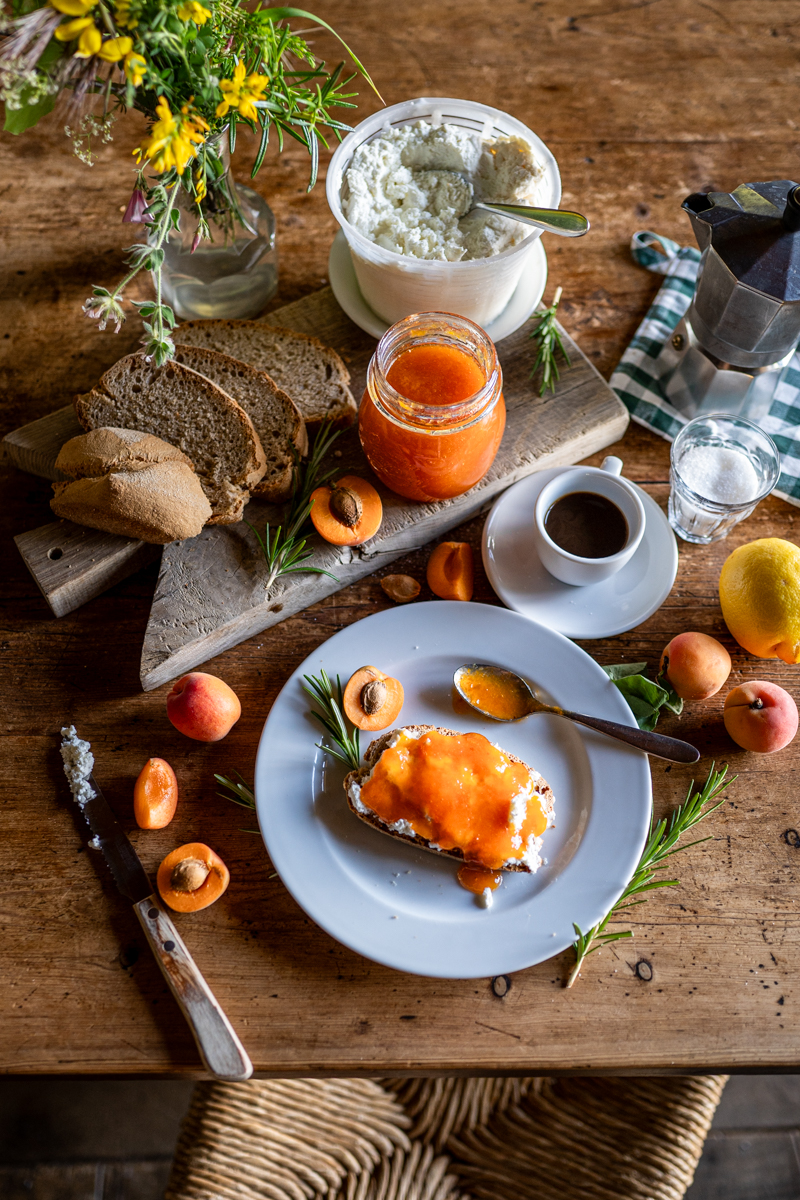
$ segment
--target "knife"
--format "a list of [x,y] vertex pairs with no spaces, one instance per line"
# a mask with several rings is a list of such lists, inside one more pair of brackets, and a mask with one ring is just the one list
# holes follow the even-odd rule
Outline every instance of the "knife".
[[94,835],[94,845],[100,848],[120,893],[130,900],[161,970],[193,1033],[199,1052],[208,1071],[218,1079],[234,1081],[249,1079],[253,1072],[251,1061],[218,1002],[202,976],[158,895],[154,893],[148,876],[134,848],[110,807],[92,774],[87,779],[95,793],[92,798],[84,800],[79,806]]

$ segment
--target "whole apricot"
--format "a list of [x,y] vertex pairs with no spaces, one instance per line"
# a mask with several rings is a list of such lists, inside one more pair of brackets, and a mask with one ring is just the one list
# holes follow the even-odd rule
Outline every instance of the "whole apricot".
[[798,708],[792,696],[779,686],[768,681],[750,681],[732,689],[725,698],[723,718],[726,730],[733,740],[742,748],[759,753],[773,753],[783,748],[793,740],[798,728]]
[[221,678],[202,672],[191,672],[176,682],[167,698],[167,715],[174,726],[185,735],[196,740],[207,742],[215,742],[225,737],[241,715],[241,704],[235,692]]
[[731,657],[723,645],[713,637],[699,632],[684,632],[673,638],[663,650],[660,663],[660,672],[666,676],[678,696],[684,700],[705,700],[718,692],[729,676],[731,669]]

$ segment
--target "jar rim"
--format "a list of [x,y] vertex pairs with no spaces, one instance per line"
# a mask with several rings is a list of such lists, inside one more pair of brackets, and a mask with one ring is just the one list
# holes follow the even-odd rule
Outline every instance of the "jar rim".
[[[422,432],[446,433],[465,428],[488,415],[502,391],[502,371],[494,344],[486,332],[474,322],[457,314],[442,312],[413,313],[394,324],[382,336],[368,367],[367,386],[373,402],[388,419],[401,426],[412,426]],[[479,390],[462,400],[444,404],[430,405],[412,400],[398,392],[388,381],[388,373],[393,363],[408,349],[421,344],[437,344],[452,345],[473,357],[484,371],[485,382]]]

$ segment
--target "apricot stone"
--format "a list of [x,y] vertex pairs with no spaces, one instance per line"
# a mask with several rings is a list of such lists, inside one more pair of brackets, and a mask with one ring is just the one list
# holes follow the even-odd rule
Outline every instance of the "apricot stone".
[[203,672],[191,672],[176,682],[167,698],[167,715],[174,726],[185,735],[196,740],[207,742],[215,742],[225,737],[241,715],[241,704],[235,692],[223,681],[217,677]]
[[728,651],[714,637],[698,632],[685,632],[674,637],[665,648],[661,656],[660,671],[665,674],[678,696],[685,700],[705,700],[720,690],[730,674],[731,660]]
[[793,740],[798,728],[798,708],[792,696],[779,686],[768,681],[750,681],[731,690],[725,698],[723,718],[726,730],[731,738],[742,748],[759,753],[773,753],[783,748]]

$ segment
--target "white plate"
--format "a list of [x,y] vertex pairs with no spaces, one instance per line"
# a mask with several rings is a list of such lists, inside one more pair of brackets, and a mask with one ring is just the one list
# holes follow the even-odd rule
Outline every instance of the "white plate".
[[[379,339],[390,326],[369,307],[361,294],[345,234],[340,229],[335,236],[329,256],[328,268],[330,285],[341,308],[364,331]],[[495,343],[510,335],[528,319],[541,300],[547,279],[547,259],[540,237],[534,245],[528,264],[506,308],[484,331]]]
[[[337,940],[366,957],[401,971],[444,978],[489,977],[522,969],[562,952],[574,940],[573,921],[585,930],[600,919],[619,896],[638,862],[650,819],[651,779],[645,754],[551,715],[502,726],[475,713],[465,718],[453,713],[451,697],[453,671],[463,662],[484,661],[517,669],[559,704],[633,725],[634,719],[622,696],[594,661],[566,638],[504,609],[471,603],[437,601],[399,606],[364,619],[334,635],[298,668],[277,698],[264,727],[256,762],[255,789],[259,822],[270,858],[286,887],[309,916]],[[542,772],[555,793],[556,827],[545,832],[542,853],[548,862],[534,875],[508,874],[488,911],[456,883],[456,862],[384,836],[349,812],[343,790],[344,766],[314,746],[321,734],[301,685],[305,674],[341,675],[343,683],[363,663],[373,663],[402,681],[406,700],[396,725],[424,723],[483,733]],[[362,734],[362,752],[372,738]]]
[[535,503],[546,482],[569,468],[562,467],[536,472],[513,485],[496,500],[483,529],[482,554],[485,570],[495,592],[508,607],[571,638],[592,639],[614,636],[640,625],[662,605],[673,587],[678,565],[677,543],[667,518],[656,502],[641,489],[637,489],[645,508],[646,526],[641,545],[628,563],[612,577],[595,585],[575,587],[562,583],[549,574],[540,561],[531,535]]

